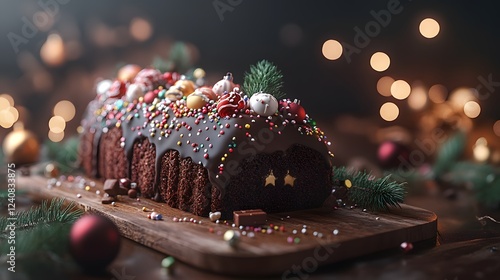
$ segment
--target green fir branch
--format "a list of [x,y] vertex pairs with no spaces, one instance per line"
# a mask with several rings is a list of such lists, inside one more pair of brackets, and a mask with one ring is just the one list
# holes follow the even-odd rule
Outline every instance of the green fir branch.
[[485,164],[465,161],[461,161],[451,166],[449,172],[442,176],[442,180],[455,186],[460,186],[473,189],[475,193],[477,201],[487,206],[495,208],[500,206],[500,169],[489,164]]
[[466,142],[466,136],[464,132],[460,131],[453,135],[442,144],[438,151],[437,156],[433,168],[433,172],[436,177],[438,177],[451,168],[454,163],[461,157],[465,148]]
[[78,157],[79,137],[72,137],[65,140],[61,143],[56,143],[49,141],[45,141],[44,146],[43,157],[44,161],[52,161],[58,164],[56,165],[62,173],[68,173],[73,171],[78,168]]
[[390,175],[380,178],[374,178],[371,174],[364,172],[351,172],[345,167],[342,167],[333,169],[333,178],[334,182],[338,181],[343,182],[346,180],[351,180],[352,186],[347,189],[347,199],[352,202],[357,204],[361,207],[376,211],[385,210],[392,206],[399,206],[399,203],[402,203],[406,192],[404,187],[404,183],[401,183],[391,180]]
[[44,251],[49,251],[55,254],[62,254],[67,252],[67,243],[71,226],[83,213],[82,209],[78,209],[74,203],[70,203],[65,206],[65,199],[55,198],[50,201],[43,201],[41,205],[22,212],[17,213],[15,223],[15,230],[11,225],[12,220],[7,219],[13,216],[4,217],[0,217],[0,249],[3,253],[13,244],[9,242],[9,237],[13,228],[15,235],[15,245],[17,254],[34,254]]
[[266,60],[261,60],[256,65],[252,65],[249,72],[245,73],[244,81],[243,86],[243,90],[249,97],[256,93],[262,92],[270,94],[274,96],[278,100],[284,97],[286,95],[283,91],[283,76],[281,72],[275,65],[270,62]]

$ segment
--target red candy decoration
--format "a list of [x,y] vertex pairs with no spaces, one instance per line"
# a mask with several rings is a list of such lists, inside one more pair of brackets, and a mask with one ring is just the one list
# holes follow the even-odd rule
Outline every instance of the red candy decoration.
[[79,265],[86,270],[97,271],[102,270],[115,259],[120,249],[121,237],[118,229],[114,223],[106,217],[97,215],[84,215],[73,224],[70,233],[70,253]]
[[246,103],[239,93],[233,91],[229,93],[221,96],[217,105],[217,110],[220,116],[223,117],[230,116],[238,111],[238,110],[245,109],[246,105]]
[[300,105],[300,101],[296,101],[292,102],[287,100],[281,100],[280,103],[281,108],[280,110],[285,118],[292,120],[296,120],[297,122],[301,123],[305,120],[306,116],[306,112],[304,108]]
[[179,73],[175,72],[165,72],[163,75],[163,79],[168,83],[166,84],[172,85],[180,79],[181,75]]
[[126,91],[126,83],[123,82],[119,80],[115,80],[112,84],[108,90],[106,94],[109,98],[120,98],[125,95]]
[[134,81],[135,84],[141,85],[145,87],[146,91],[150,91],[155,89],[159,86],[161,85],[165,85],[165,80],[163,75],[159,70],[150,68],[146,68],[142,70],[135,76]]

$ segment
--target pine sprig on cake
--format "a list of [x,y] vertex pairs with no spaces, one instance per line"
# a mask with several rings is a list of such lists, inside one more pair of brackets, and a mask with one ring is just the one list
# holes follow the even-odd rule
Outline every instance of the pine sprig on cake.
[[364,172],[350,172],[344,167],[333,169],[333,182],[342,182],[345,184],[346,180],[350,181],[346,185],[347,191],[346,198],[350,201],[357,204],[361,207],[376,211],[381,210],[386,210],[391,206],[399,206],[399,203],[402,203],[405,195],[404,183],[399,183],[390,179],[390,175],[380,178],[374,178],[371,174]]
[[274,96],[278,100],[284,97],[285,93],[282,91],[283,85],[283,76],[281,72],[275,65],[270,62],[266,60],[261,60],[256,65],[252,65],[249,72],[245,73],[244,81],[243,86],[243,90],[250,98],[253,94],[261,92],[270,94]]

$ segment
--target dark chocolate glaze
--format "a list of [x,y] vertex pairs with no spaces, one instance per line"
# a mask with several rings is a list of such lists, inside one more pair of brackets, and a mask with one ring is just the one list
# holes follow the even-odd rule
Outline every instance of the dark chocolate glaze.
[[[294,144],[298,144],[315,150],[321,153],[331,168],[331,157],[324,139],[310,129],[308,125],[292,123],[279,114],[268,117],[262,117],[242,113],[236,116],[215,120],[206,114],[200,119],[195,116],[176,118],[173,109],[167,106],[157,106],[162,113],[152,118],[147,110],[150,105],[143,105],[141,109],[141,103],[132,110],[124,114],[118,120],[111,118],[106,118],[106,111],[102,109],[101,115],[95,116],[94,112],[88,112],[87,121],[83,122],[85,130],[91,131],[95,129],[93,163],[95,175],[97,168],[97,153],[100,135],[119,122],[123,133],[124,143],[123,147],[130,165],[132,157],[132,150],[134,142],[143,136],[156,146],[156,186],[159,186],[161,164],[161,160],[166,151],[177,150],[182,158],[191,158],[193,162],[204,166],[208,172],[210,182],[218,188],[224,188],[228,178],[237,174],[231,174],[231,170],[235,170],[242,161],[262,153],[269,154],[279,151],[284,152]],[[164,113],[168,113],[168,129],[161,125],[162,129],[155,127],[156,122],[165,124]],[[89,106],[88,110],[95,110],[95,106]],[[232,166],[230,171],[226,171],[226,166]],[[221,173],[221,163],[224,168]],[[165,136],[161,136],[162,130]],[[305,132],[309,129],[309,133]]]

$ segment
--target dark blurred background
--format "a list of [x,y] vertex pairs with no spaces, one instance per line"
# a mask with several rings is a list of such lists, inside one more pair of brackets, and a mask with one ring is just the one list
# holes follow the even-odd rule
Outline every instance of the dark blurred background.
[[[460,126],[469,130],[480,129],[491,145],[500,142],[499,83],[500,41],[498,4],[492,1],[306,1],[223,0],[207,1],[86,1],[68,0],[8,1],[2,0],[0,6],[0,95],[1,114],[0,142],[11,129],[15,120],[21,121],[42,140],[47,139],[49,119],[54,115],[54,107],[60,100],[68,100],[76,109],[76,115],[65,124],[64,137],[74,135],[87,103],[95,97],[94,84],[101,78],[113,78],[120,66],[130,62],[148,67],[156,57],[167,58],[175,42],[182,42],[189,53],[189,63],[206,71],[207,84],[215,83],[228,71],[233,71],[236,82],[242,82],[243,75],[250,65],[264,58],[272,61],[284,72],[287,97],[300,99],[310,115],[319,121],[326,132],[359,135],[370,138],[376,144],[388,137],[383,129],[404,127],[407,138],[413,139],[417,127],[433,126],[429,119],[445,119],[451,116],[438,116],[454,108],[449,102],[457,88],[462,88],[459,112],[467,101],[474,101]],[[404,80],[411,85],[413,96],[399,100],[387,95],[387,91],[376,87],[384,75],[390,80]],[[323,43],[332,39],[341,42],[344,47],[344,54],[336,60],[328,60],[322,53]],[[439,34],[432,39],[424,38],[419,31],[419,23],[426,18],[434,18],[439,24]],[[381,72],[374,71],[370,65],[370,57],[379,50],[390,56],[390,68]],[[386,102],[394,103],[400,109],[394,121],[383,121],[381,107]],[[377,23],[374,15],[386,12],[397,9],[383,25]],[[339,153],[356,142],[335,143],[333,150]],[[361,47],[357,28],[361,29],[369,42]],[[428,90],[435,84],[443,85],[432,99]],[[5,103],[12,96],[18,116]],[[357,48],[351,55],[345,54],[350,45]],[[489,80],[489,90],[485,92],[486,85],[477,86]],[[474,88],[480,89],[489,96],[479,95]],[[476,103],[480,106],[480,114],[476,117],[477,109]],[[52,136],[58,142],[63,136]],[[71,111],[67,103],[63,109]]]

